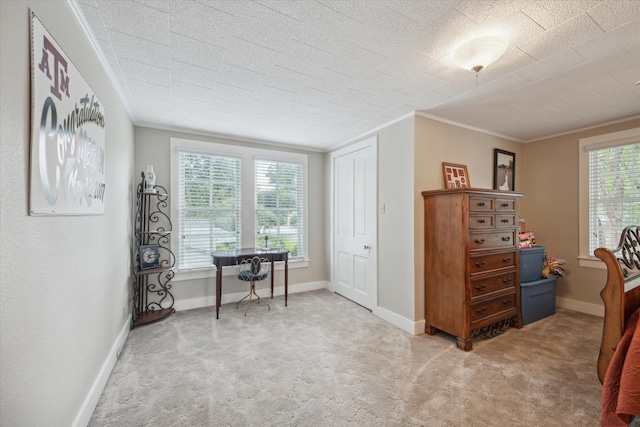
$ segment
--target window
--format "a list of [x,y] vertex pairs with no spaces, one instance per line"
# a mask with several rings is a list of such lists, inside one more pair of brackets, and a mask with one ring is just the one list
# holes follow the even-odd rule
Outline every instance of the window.
[[299,163],[288,163],[266,160],[255,160],[255,178],[256,198],[255,202],[256,236],[255,247],[263,246],[266,238],[269,243],[276,247],[284,247],[290,251],[290,256],[294,258],[304,257],[303,233],[304,227],[303,203],[304,173],[303,165]]
[[581,172],[580,183],[580,243],[581,265],[588,265],[581,261],[593,259],[594,250],[599,247],[615,248],[618,244],[621,232],[626,226],[640,224],[640,128],[619,132],[580,140],[580,168]]
[[640,143],[593,150],[589,152],[590,188],[589,210],[590,240],[589,250],[591,254],[598,247],[614,248],[618,245],[621,232],[628,225],[640,224]]
[[179,151],[178,229],[179,233],[178,265],[179,269],[185,269],[211,266],[211,251],[238,248],[241,241],[241,159],[236,157],[220,156],[199,153]]
[[304,260],[307,254],[306,221],[306,196],[307,156],[302,154],[171,138],[171,210],[175,228],[171,236],[171,245],[175,249],[177,271],[212,269],[211,252],[218,250],[262,246],[267,235],[271,246],[281,246],[290,250],[289,261]]

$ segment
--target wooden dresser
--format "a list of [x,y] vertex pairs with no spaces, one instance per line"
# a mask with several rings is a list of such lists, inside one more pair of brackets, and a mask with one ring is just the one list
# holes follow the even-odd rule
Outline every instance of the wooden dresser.
[[434,335],[437,329],[457,337],[457,348],[467,351],[472,349],[471,336],[507,323],[518,328],[522,327],[520,304],[518,234],[518,200],[524,193],[473,188],[428,191],[422,192],[425,206],[425,333]]

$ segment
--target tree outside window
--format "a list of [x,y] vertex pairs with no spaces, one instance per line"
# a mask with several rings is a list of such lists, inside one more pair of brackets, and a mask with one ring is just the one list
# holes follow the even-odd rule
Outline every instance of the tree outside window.
[[277,162],[273,161],[257,160],[255,169],[256,173],[256,246],[263,247],[266,236],[272,247],[284,247],[290,251],[290,257],[303,257],[302,234],[302,225],[303,187],[303,164]]

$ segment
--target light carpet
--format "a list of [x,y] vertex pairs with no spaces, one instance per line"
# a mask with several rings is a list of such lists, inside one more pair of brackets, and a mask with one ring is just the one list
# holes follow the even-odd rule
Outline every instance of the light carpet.
[[232,304],[223,305],[217,321],[213,307],[178,312],[164,320],[132,330],[88,425],[93,426],[520,426],[599,426],[601,387],[595,370],[602,328],[601,318],[558,308],[556,314],[487,340],[474,340],[472,352],[457,350],[454,338],[446,334],[413,336],[383,321],[357,304],[326,290],[290,294],[287,308],[281,296],[269,301],[271,308],[252,306],[246,316]]

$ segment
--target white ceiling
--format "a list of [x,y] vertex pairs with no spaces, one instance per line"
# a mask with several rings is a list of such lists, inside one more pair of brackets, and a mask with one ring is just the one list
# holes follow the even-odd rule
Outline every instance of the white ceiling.
[[[530,141],[565,132],[640,115],[640,61],[640,0],[199,0],[69,0],[90,37],[94,36],[137,125],[208,133],[324,150],[340,146],[414,111],[519,141]],[[507,34],[510,46],[500,59],[477,75],[455,67],[448,58],[454,48],[472,37],[496,33]]]

